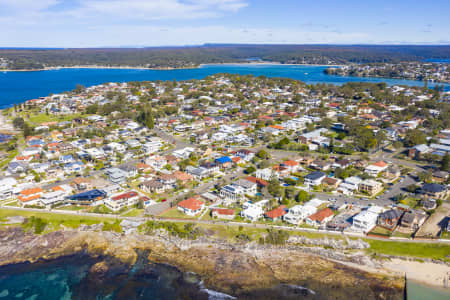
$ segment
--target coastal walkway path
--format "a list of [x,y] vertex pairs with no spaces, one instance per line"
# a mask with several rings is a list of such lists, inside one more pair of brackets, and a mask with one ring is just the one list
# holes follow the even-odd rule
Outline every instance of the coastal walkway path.
[[227,221],[204,220],[192,219],[185,219],[161,217],[127,217],[118,215],[106,214],[88,213],[77,211],[45,210],[43,209],[27,208],[2,206],[1,209],[42,213],[50,213],[68,215],[77,216],[94,217],[113,220],[127,220],[140,222],[153,221],[158,221],[180,223],[188,223],[212,225],[229,226],[264,229],[274,229],[301,232],[340,236],[356,237],[373,240],[386,241],[391,241],[409,243],[450,244],[450,240],[438,239],[418,239],[396,238],[392,238],[388,239],[371,236],[367,236],[361,233],[344,232],[340,232],[316,229],[285,226],[264,224]]

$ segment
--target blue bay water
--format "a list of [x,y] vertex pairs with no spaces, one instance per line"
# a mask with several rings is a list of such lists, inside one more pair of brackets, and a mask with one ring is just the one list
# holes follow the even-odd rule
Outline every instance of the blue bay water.
[[[424,82],[407,80],[362,77],[333,76],[322,73],[326,66],[310,66],[266,64],[232,65],[205,65],[199,68],[193,69],[161,70],[119,69],[65,69],[28,72],[0,72],[0,108],[8,107],[14,104],[54,93],[59,93],[74,89],[78,83],[87,86],[97,85],[107,82],[115,82],[169,80],[178,80],[201,79],[212,74],[225,73],[240,74],[244,75],[251,74],[257,76],[264,75],[270,77],[285,77],[300,80],[310,84],[319,83],[325,83],[341,85],[347,82],[385,82],[390,85],[424,86]],[[444,84],[446,90],[450,90],[450,84]],[[433,88],[433,83],[428,85]]]

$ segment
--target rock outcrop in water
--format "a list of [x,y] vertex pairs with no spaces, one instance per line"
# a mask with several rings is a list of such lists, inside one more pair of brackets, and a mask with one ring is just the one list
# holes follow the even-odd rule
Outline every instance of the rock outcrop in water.
[[[304,299],[402,299],[403,280],[398,278],[384,278],[345,266],[330,259],[361,264],[375,264],[370,259],[361,253],[348,255],[334,249],[355,249],[364,248],[364,242],[344,242],[333,245],[328,241],[328,247],[305,247],[319,242],[310,240],[292,240],[284,246],[261,245],[254,243],[246,243],[234,244],[202,237],[195,240],[182,239],[167,235],[163,230],[150,235],[137,234],[123,235],[113,232],[93,231],[88,229],[78,230],[55,231],[44,235],[37,235],[26,233],[19,226],[0,230],[0,265],[55,258],[81,252],[100,257],[114,257],[124,264],[133,265],[139,257],[139,251],[147,251],[149,262],[169,264],[182,270],[196,273],[203,279],[205,286],[243,299],[256,299],[260,297],[267,299],[278,299],[283,292],[287,300],[303,294]],[[102,280],[102,276],[112,267],[109,263],[98,263],[91,268],[92,280]]]

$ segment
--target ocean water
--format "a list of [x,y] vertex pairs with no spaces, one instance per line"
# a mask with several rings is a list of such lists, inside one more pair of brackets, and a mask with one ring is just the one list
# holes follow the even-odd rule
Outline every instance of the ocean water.
[[[110,266],[108,272],[92,272],[91,267],[101,260],[90,257],[77,255],[46,262],[12,265],[0,268],[0,300],[12,299],[59,300],[77,299],[81,300],[96,299],[153,299],[157,300],[188,299],[212,299],[209,295],[213,292],[203,288],[199,278],[193,274],[185,274],[170,266],[157,264],[137,263],[133,268],[113,262]],[[231,299],[228,295],[216,292],[216,299]]]
[[[312,66],[265,64],[259,64],[245,65],[232,64],[228,65],[205,65],[199,68],[191,69],[163,70],[117,69],[65,69],[28,72],[0,72],[0,108],[5,108],[17,103],[54,93],[59,93],[74,89],[78,83],[87,86],[97,85],[107,82],[115,82],[167,80],[179,80],[200,79],[213,74],[222,73],[263,75],[270,77],[285,77],[300,80],[310,84],[317,83],[325,83],[341,85],[347,82],[385,82],[390,85],[396,85],[423,86],[424,82],[407,80],[375,78],[366,78],[342,76],[333,76],[322,73],[326,66]],[[445,84],[445,89],[450,91],[450,84]],[[428,85],[433,88],[433,83]]]
[[450,288],[442,288],[432,287],[425,285],[421,283],[410,280],[408,280],[407,288],[407,292],[408,300],[450,300]]

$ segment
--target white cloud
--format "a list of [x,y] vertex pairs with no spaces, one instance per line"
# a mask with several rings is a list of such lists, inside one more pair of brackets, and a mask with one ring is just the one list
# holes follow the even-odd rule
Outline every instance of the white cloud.
[[[1,11],[8,12],[7,16],[27,16],[28,18],[51,17],[51,18],[76,17],[79,19],[98,19],[115,20],[132,19],[136,21],[170,19],[174,20],[200,18],[208,18],[222,16],[223,14],[236,12],[248,5],[244,0],[78,0],[75,4],[69,5],[63,0],[0,0],[0,15],[2,15]],[[51,9],[57,5],[60,7],[57,11]]]

